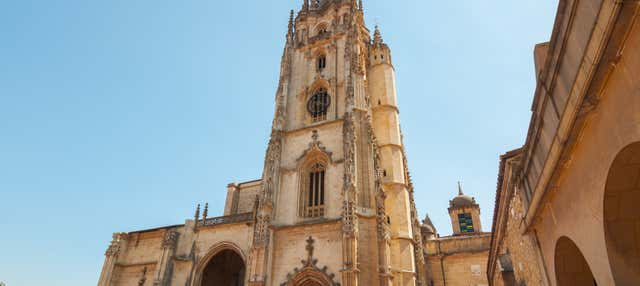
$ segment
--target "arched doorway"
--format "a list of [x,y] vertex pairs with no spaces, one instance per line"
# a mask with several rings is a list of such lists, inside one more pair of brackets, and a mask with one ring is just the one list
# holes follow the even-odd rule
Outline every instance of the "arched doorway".
[[324,286],[318,282],[307,282],[301,285],[299,286]]
[[593,286],[597,284],[593,275],[583,255],[573,241],[566,237],[562,237],[556,242],[555,257],[555,270],[557,282],[557,285]]
[[202,281],[201,286],[244,286],[245,264],[241,256],[234,251],[229,249],[226,249],[219,252],[212,257],[204,269],[202,276]]
[[636,142],[622,149],[615,158],[610,168],[605,188],[604,205],[604,224],[606,244],[610,265],[616,285],[634,285],[640,281],[640,211],[637,211],[640,207],[640,142]]

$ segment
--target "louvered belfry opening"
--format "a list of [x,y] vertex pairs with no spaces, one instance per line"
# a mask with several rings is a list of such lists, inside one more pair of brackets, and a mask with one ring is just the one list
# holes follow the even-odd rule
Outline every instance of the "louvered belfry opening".
[[320,163],[314,163],[303,175],[304,180],[301,185],[302,186],[301,207],[301,216],[309,218],[315,218],[324,216],[325,208],[325,178],[326,168]]

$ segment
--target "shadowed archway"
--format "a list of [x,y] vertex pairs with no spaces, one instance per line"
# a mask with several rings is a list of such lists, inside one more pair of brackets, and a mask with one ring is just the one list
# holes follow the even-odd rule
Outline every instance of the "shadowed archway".
[[640,213],[638,209],[640,205],[640,142],[636,142],[624,148],[618,153],[609,170],[604,197],[604,226],[607,251],[612,272],[616,285],[634,285],[640,281]]
[[566,237],[562,237],[556,242],[555,257],[555,268],[557,285],[593,286],[597,285],[597,284],[590,268],[583,255],[573,241]]
[[307,282],[303,284],[299,285],[302,286],[323,286],[323,285],[317,282],[311,281],[312,282]]
[[244,286],[245,266],[244,262],[241,256],[234,251],[229,249],[225,249],[214,255],[207,264],[202,274],[202,282],[200,286]]

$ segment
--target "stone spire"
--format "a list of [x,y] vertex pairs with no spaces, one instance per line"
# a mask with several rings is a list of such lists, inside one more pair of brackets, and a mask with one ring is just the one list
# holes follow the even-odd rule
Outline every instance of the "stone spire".
[[458,181],[458,194],[459,196],[463,196],[464,194],[462,188],[461,183],[462,182]]
[[198,219],[199,221],[200,215],[200,204],[197,204],[196,213],[195,211],[194,219],[197,224]]
[[433,227],[433,224],[428,214],[426,214],[424,221],[423,219],[423,224],[428,225]]
[[375,26],[374,37],[373,42],[374,46],[380,46],[385,43],[384,42],[382,38],[381,33],[379,29],[378,25]]

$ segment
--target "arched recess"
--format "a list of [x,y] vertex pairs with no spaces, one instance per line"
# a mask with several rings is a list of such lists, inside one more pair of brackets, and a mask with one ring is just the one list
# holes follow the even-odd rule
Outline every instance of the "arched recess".
[[246,271],[246,259],[241,249],[233,243],[229,242],[223,242],[215,245],[209,250],[206,256],[201,259],[196,268],[196,273],[193,285],[198,286],[244,286]]
[[327,171],[332,161],[331,158],[332,153],[327,150],[319,140],[318,132],[314,129],[312,137],[312,141],[309,146],[297,160],[297,169],[299,181],[298,184],[298,212],[300,217],[311,218],[324,217],[326,210],[326,203],[328,200],[327,194],[328,190],[328,176]]
[[591,270],[583,255],[573,241],[567,237],[563,236],[557,241],[555,251],[555,269],[557,285],[562,286],[566,285],[587,286],[592,286],[597,285]]
[[637,208],[640,204],[640,142],[635,142],[622,149],[617,155],[610,167],[605,188],[604,203],[604,224],[606,245],[611,269],[616,285],[633,285],[640,280],[640,213]]

